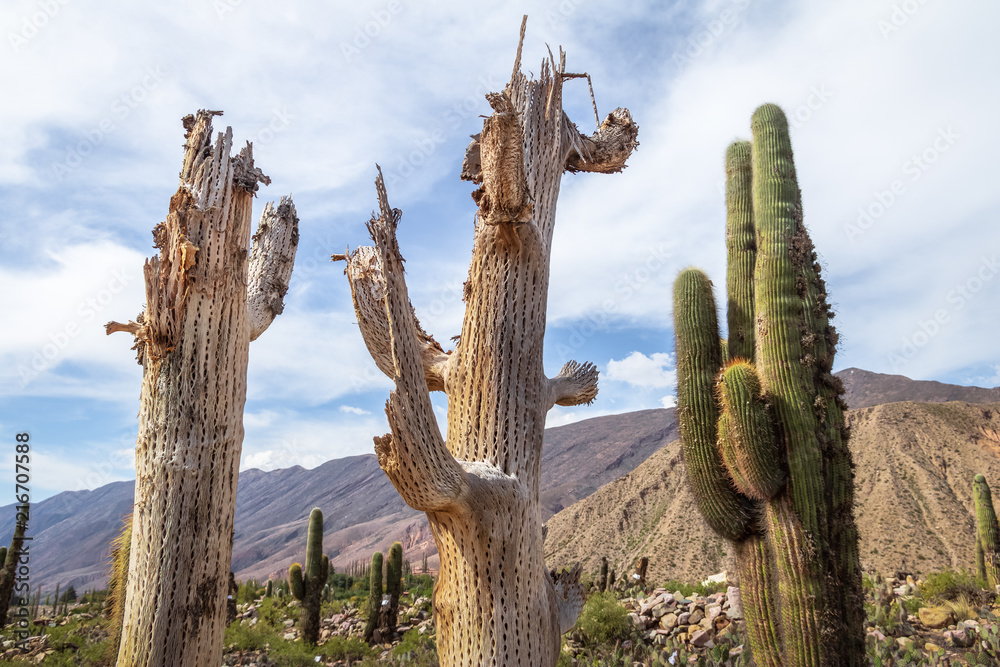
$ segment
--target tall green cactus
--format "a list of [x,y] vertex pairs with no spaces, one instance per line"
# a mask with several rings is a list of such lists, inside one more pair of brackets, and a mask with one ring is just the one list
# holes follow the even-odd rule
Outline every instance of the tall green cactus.
[[383,610],[384,614],[382,625],[387,636],[391,636],[396,630],[398,615],[399,599],[402,591],[403,551],[401,542],[394,542],[389,550],[386,571],[385,591],[389,598],[387,607]]
[[977,555],[977,575],[986,580],[991,588],[1000,584],[1000,531],[989,487],[983,475],[977,474],[974,479],[973,490],[977,529],[976,545]]
[[369,575],[369,614],[364,631],[364,640],[369,643],[373,641],[380,622],[382,599],[382,579],[383,557],[382,552],[375,552],[372,557]]
[[674,311],[678,374],[678,410],[683,451],[691,487],[705,520],[719,534],[734,542],[744,611],[756,663],[771,666],[865,665],[861,576],[858,557],[858,535],[853,516],[853,473],[843,414],[842,385],[831,373],[837,337],[813,246],[802,221],[801,194],[797,185],[786,117],[776,105],[759,106],[752,118],[753,142],[734,142],[726,153],[728,341],[720,341],[711,281],[698,269],[683,270],[674,286]]
[[289,581],[291,592],[296,599],[302,602],[302,612],[300,618],[301,629],[305,642],[316,645],[319,635],[319,620],[322,590],[327,581],[329,572],[329,558],[322,553],[323,527],[323,516],[320,508],[314,508],[310,514],[307,542],[305,574],[300,563],[294,563],[289,570]]

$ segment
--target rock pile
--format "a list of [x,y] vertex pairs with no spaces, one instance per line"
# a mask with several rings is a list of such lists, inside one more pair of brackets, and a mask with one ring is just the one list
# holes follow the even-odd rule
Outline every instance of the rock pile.
[[[739,588],[730,587],[726,593],[718,592],[703,596],[694,595],[686,596],[679,591],[670,592],[662,588],[655,589],[648,598],[629,598],[621,602],[630,612],[630,617],[634,626],[654,645],[665,645],[670,637],[696,648],[712,648],[718,640],[732,634],[735,629],[734,623],[741,622],[742,610],[739,600]],[[731,654],[743,652],[738,646]]]

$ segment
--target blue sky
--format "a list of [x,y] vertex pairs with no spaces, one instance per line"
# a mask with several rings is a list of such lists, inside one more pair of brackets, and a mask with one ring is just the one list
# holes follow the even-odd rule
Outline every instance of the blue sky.
[[[569,70],[591,73],[600,114],[626,105],[640,126],[640,146],[623,175],[565,175],[559,205],[549,297],[546,369],[553,375],[568,358],[595,362],[601,370],[600,396],[591,407],[553,409],[548,424],[672,404],[675,381],[670,299],[673,277],[686,265],[702,266],[721,285],[724,278],[723,152],[732,139],[749,137],[749,116],[760,102],[777,102],[789,116],[807,223],[822,258],[842,337],[836,368],[851,367],[964,384],[1000,385],[996,351],[1000,193],[995,183],[1000,134],[996,128],[999,6],[992,3],[860,0],[821,4],[738,0],[680,3],[638,2],[615,6],[588,0],[524,3],[309,2],[267,3],[248,0],[154,3],[12,0],[2,5],[0,165],[0,329],[0,434],[32,433],[33,499],[131,478],[141,372],[126,334],[103,335],[104,322],[134,318],[143,306],[141,262],[152,253],[150,230],[164,218],[180,166],[183,116],[200,108],[224,109],[216,129],[232,125],[237,142],[252,140],[257,165],[272,178],[254,208],[291,192],[301,220],[301,239],[285,312],[251,348],[243,468],[313,467],[328,459],[372,451],[371,437],[387,431],[382,409],[390,384],[373,366],[357,328],[342,264],[329,264],[329,255],[367,243],[364,224],[375,205],[375,162],[387,175],[390,203],[404,211],[399,235],[412,299],[424,326],[442,342],[460,332],[461,292],[472,244],[472,186],[457,179],[465,146],[489,109],[482,95],[503,86],[511,72],[521,14],[530,13],[522,67],[536,73],[548,46],[566,48]],[[585,82],[567,82],[566,110],[584,132],[594,125]],[[0,489],[13,492],[13,463],[2,457]]]

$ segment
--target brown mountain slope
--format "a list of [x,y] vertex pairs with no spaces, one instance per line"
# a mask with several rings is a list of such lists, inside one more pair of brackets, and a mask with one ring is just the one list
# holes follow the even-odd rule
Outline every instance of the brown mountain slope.
[[[1000,404],[900,402],[850,411],[847,416],[852,429],[851,446],[856,466],[856,510],[863,563],[889,573],[905,563],[916,572],[973,566],[974,534],[971,491],[973,475],[983,473],[992,484],[1000,484],[1000,441],[990,438],[1000,431]],[[619,573],[630,568],[638,556],[650,556],[649,573],[654,580],[702,578],[726,568],[729,549],[727,543],[713,535],[699,515],[687,486],[679,442],[672,442],[626,476],[601,488],[598,492],[552,517],[548,522],[546,554],[550,567],[582,561],[585,571],[596,572],[601,555],[606,555]]]
[[835,373],[842,381],[845,388],[845,399],[850,409],[857,409],[901,401],[932,402],[963,401],[970,403],[987,403],[1000,402],[1000,387],[986,388],[948,384],[935,381],[912,380],[904,376],[876,373],[855,368],[849,368]]

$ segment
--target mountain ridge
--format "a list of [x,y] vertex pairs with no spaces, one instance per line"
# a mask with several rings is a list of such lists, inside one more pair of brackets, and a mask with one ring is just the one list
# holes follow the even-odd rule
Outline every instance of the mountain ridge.
[[[403,541],[406,558],[418,563],[426,553],[434,563],[435,545],[424,515],[406,506],[380,469],[373,453],[331,460],[310,470],[297,466],[271,471],[248,469],[239,474],[232,566],[238,578],[280,576],[291,562],[302,559],[307,516],[315,505],[324,509],[324,548],[338,568],[357,560],[367,561],[373,551],[385,549],[395,540]],[[590,418],[546,430],[543,451],[541,500],[545,519],[570,508],[659,455],[663,465],[679,465],[666,450],[677,437],[676,408],[661,408]],[[46,590],[71,583],[79,590],[106,585],[107,546],[119,529],[122,516],[131,511],[134,481],[114,482],[91,491],[62,492],[33,506],[30,533],[34,536],[33,587],[40,582]],[[844,381],[847,403],[853,408],[896,402],[909,395],[931,402],[959,397],[971,402],[1000,401],[1000,388],[988,389],[914,380],[850,368],[836,373]],[[9,506],[0,508],[0,544],[8,543],[13,532],[14,513]]]

